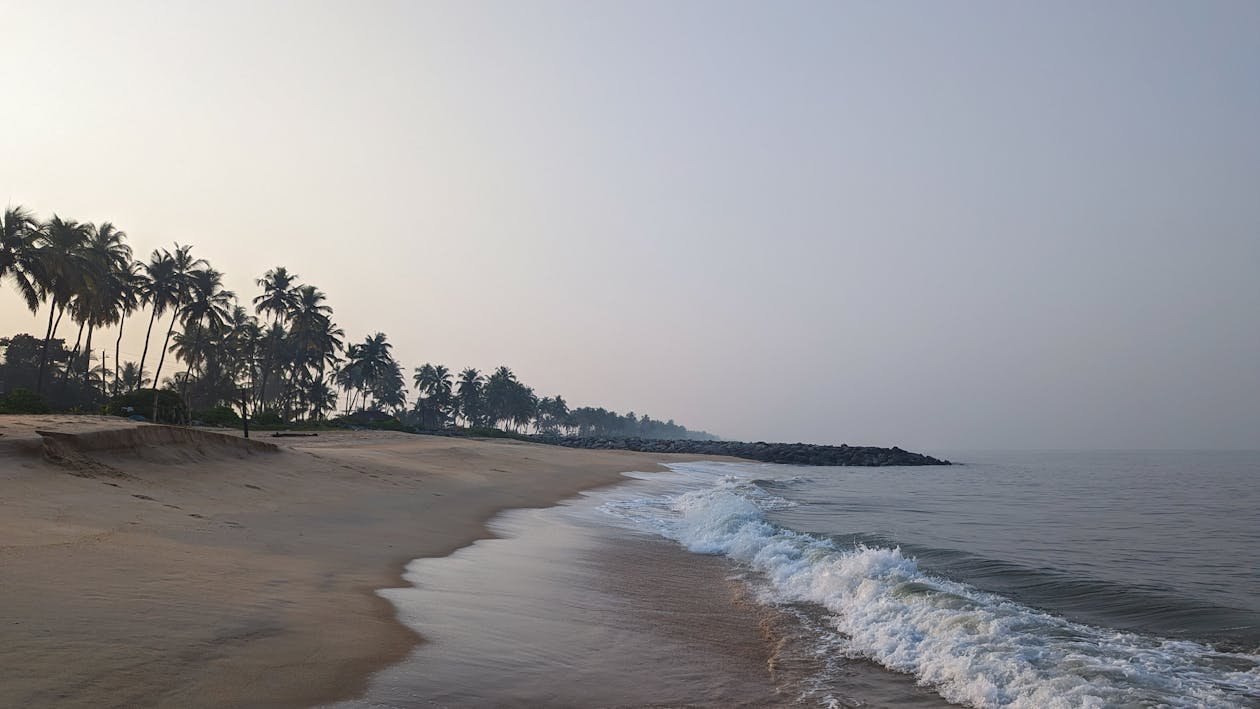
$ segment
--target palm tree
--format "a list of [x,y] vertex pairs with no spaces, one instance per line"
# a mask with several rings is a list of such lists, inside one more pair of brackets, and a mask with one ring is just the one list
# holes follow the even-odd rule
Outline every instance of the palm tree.
[[397,416],[402,416],[406,403],[406,395],[405,380],[400,365],[390,357],[384,366],[384,370],[374,383],[372,394],[376,403],[387,407]]
[[546,432],[554,432],[559,428],[567,425],[567,420],[569,413],[567,402],[560,396],[554,397],[544,397],[537,402],[537,419],[536,423],[538,430]]
[[121,358],[121,342],[127,317],[145,304],[146,290],[148,281],[143,264],[136,261],[129,261],[127,269],[116,273],[112,283],[115,299],[119,314],[118,331],[115,343],[115,363],[114,380],[116,384],[120,376]]
[[421,393],[431,396],[449,395],[452,389],[451,373],[446,366],[427,363],[414,370],[414,384]]
[[0,219],[0,283],[7,276],[13,279],[27,306],[33,313],[37,312],[41,299],[37,281],[37,270],[39,265],[35,254],[40,234],[40,224],[32,212],[20,206],[7,208]]
[[[125,243],[126,234],[114,227],[112,223],[106,222],[98,226],[88,225],[88,236],[84,249],[88,269],[85,280],[85,286],[76,299],[80,305],[78,309],[88,326],[85,352],[91,353],[93,332],[97,326],[106,326],[120,320],[123,304],[119,294],[125,287],[122,282],[132,274],[130,247]],[[89,377],[90,355],[84,372],[85,382]]]
[[[315,286],[301,285],[293,288],[290,308],[286,314],[290,327],[289,342],[292,359],[288,364],[295,379],[290,389],[291,393],[304,394],[311,391],[314,383],[323,381],[327,366],[337,363],[343,343],[344,332],[331,321],[332,308],[325,304],[326,295]],[[313,414],[317,418],[321,413],[317,412]]]
[[54,215],[40,230],[32,260],[31,274],[38,302],[51,301],[48,323],[36,383],[36,394],[42,391],[48,356],[49,345],[56,332],[62,315],[81,287],[86,269],[86,265],[82,250],[87,238],[87,226]]
[[232,314],[235,296],[233,292],[225,290],[222,285],[222,274],[213,268],[205,267],[190,271],[188,281],[188,298],[183,308],[183,324],[185,336],[191,328],[195,332],[189,355],[188,376],[184,379],[182,397],[190,412],[191,404],[188,395],[190,381],[195,374],[203,353],[200,348],[206,327],[216,331],[222,330]]
[[176,308],[180,301],[183,289],[183,280],[177,269],[177,260],[166,250],[153,250],[148,263],[143,265],[145,280],[141,298],[151,306],[151,316],[146,333],[139,369],[143,370],[147,356],[152,328],[157,318],[164,314],[166,310]]
[[414,384],[424,398],[417,401],[416,410],[421,415],[422,425],[427,428],[443,428],[451,416],[451,406],[453,402],[451,372],[446,366],[427,363],[414,370]]
[[519,383],[514,373],[507,366],[500,366],[487,378],[483,392],[486,411],[492,424],[496,425],[501,421],[508,422],[512,419],[513,401],[516,387]]
[[190,273],[198,267],[209,267],[203,259],[194,259],[191,255],[191,245],[182,246],[176,243],[174,253],[164,251],[163,255],[171,260],[171,279],[173,284],[174,300],[171,305],[172,317],[160,354],[158,366],[154,376],[153,412],[156,421],[158,400],[158,388],[157,383],[161,381],[160,374],[173,330],[181,314],[181,309],[188,297]]
[[303,285],[294,289],[292,304],[287,316],[290,326],[290,335],[295,341],[299,367],[312,366],[321,367],[324,360],[324,347],[344,334],[332,325],[330,317],[333,309],[325,304],[325,294],[313,286]]
[[326,319],[322,323],[322,329],[315,333],[313,339],[314,350],[320,353],[321,359],[316,366],[321,378],[327,367],[334,366],[340,360],[340,356],[343,346],[344,331],[330,320]]
[[[282,319],[288,316],[297,306],[295,291],[295,286],[298,276],[288,272],[284,266],[278,266],[265,273],[263,277],[255,280],[256,285],[261,286],[265,292],[252,300],[257,314],[262,315],[270,313],[272,317],[271,323],[273,327],[281,324]],[[262,405],[266,405],[266,386],[274,365],[275,348],[268,348],[260,384],[259,400]]]
[[263,335],[260,322],[242,306],[235,305],[224,322],[221,331],[216,333],[215,348],[211,351],[216,354],[215,360],[220,370],[220,377],[225,388],[217,392],[229,406],[241,405],[243,415],[248,416],[251,409],[250,397],[257,374],[257,361],[263,345]]
[[272,375],[281,376],[282,372],[273,371],[272,362],[284,362],[289,359],[287,355],[291,343],[289,335],[282,324],[275,322],[262,333],[261,354],[263,365],[257,377],[258,391],[256,401],[256,407],[260,409],[268,409],[268,400],[266,396],[266,385]]
[[311,419],[316,420],[322,420],[326,412],[334,410],[337,400],[337,393],[325,378],[314,379],[308,386],[305,396],[311,410]]
[[[325,318],[319,323],[320,329],[308,335],[309,348],[316,371],[312,382],[324,382],[332,393],[332,408],[336,403],[336,391],[327,383],[326,372],[330,367],[334,367],[340,362],[343,345],[344,331],[338,327],[329,318]],[[324,409],[318,409],[312,408],[312,415],[317,419],[322,418]],[[318,404],[322,405],[322,401],[318,399],[309,399],[312,405]],[[322,397],[322,391],[316,390],[310,391],[317,391]]]
[[351,393],[361,390],[363,385],[362,345],[352,344],[346,348],[346,359],[334,373],[333,380],[335,384],[346,392],[345,414],[349,414],[355,402],[356,397]]
[[115,385],[115,394],[119,394],[142,387],[151,380],[149,380],[148,373],[141,370],[136,362],[126,362],[122,367],[120,379],[116,380]]
[[[368,396],[379,396],[384,392],[392,397],[395,389],[402,391],[402,377],[392,355],[392,345],[387,342],[385,334],[379,332],[367,337],[360,345],[352,345],[347,352],[348,358],[346,364],[338,375],[336,382],[343,386],[349,385],[363,392],[363,408],[367,408]],[[391,402],[382,402],[389,406]],[[397,382],[393,381],[396,373]]]
[[266,272],[262,278],[255,279],[255,283],[265,291],[262,295],[255,297],[252,301],[258,314],[272,313],[273,323],[288,315],[294,308],[296,301],[294,290],[298,275],[289,273],[284,266],[279,266]]
[[325,303],[326,297],[324,293],[314,286],[303,284],[295,288],[291,293],[291,305],[286,313],[290,320],[304,319],[309,320],[316,318],[328,318],[334,310]]
[[517,381],[510,387],[509,402],[507,413],[509,419],[517,431],[527,428],[530,422],[536,419],[538,411],[538,398],[533,389]]
[[483,376],[475,368],[465,368],[459,374],[457,395],[458,407],[462,413],[466,423],[471,426],[475,425],[479,422],[483,412],[482,390],[485,381]]

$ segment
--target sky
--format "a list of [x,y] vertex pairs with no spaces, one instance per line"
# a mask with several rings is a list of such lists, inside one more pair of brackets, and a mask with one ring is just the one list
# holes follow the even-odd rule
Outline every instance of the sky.
[[[928,451],[968,448],[1258,448],[1260,440],[1260,4],[1252,2],[448,2],[0,2],[6,35],[0,45],[0,201],[83,221],[114,221],[140,255],[179,241],[210,261],[244,300],[258,294],[252,279],[281,264],[323,290],[351,341],[383,330],[407,371],[427,361],[488,369],[506,363],[540,394],[668,419],[733,439],[893,445]],[[8,283],[0,293],[0,333],[43,331]],[[124,339],[124,359],[138,359],[143,327]]]

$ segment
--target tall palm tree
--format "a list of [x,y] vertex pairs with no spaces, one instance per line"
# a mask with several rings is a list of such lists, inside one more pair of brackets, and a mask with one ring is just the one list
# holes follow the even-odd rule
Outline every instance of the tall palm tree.
[[255,280],[256,285],[263,288],[263,294],[252,299],[257,314],[271,313],[273,323],[287,316],[294,308],[296,300],[294,292],[298,276],[288,272],[286,268],[281,265],[266,272],[263,277]]
[[129,261],[127,269],[116,273],[113,282],[114,294],[119,313],[118,331],[115,343],[115,364],[114,379],[116,386],[119,379],[121,364],[121,342],[127,317],[132,313],[140,309],[146,302],[146,296],[148,279],[143,264],[137,261]]
[[444,428],[451,416],[451,405],[453,401],[451,372],[446,366],[427,363],[414,370],[413,382],[423,397],[416,402],[416,410],[421,415],[423,427]]
[[291,304],[285,315],[292,321],[298,319],[309,321],[319,318],[327,318],[332,315],[333,309],[325,303],[326,297],[324,293],[314,286],[302,284],[291,291]]
[[165,356],[170,344],[170,339],[175,326],[181,315],[181,310],[188,298],[190,274],[195,269],[209,266],[203,259],[194,259],[191,254],[191,245],[182,246],[176,242],[174,253],[164,251],[164,256],[169,257],[171,261],[171,277],[173,285],[174,300],[171,305],[172,317],[159,357],[159,362],[153,378],[154,383],[153,412],[156,420],[158,408],[158,383]]
[[233,382],[243,382],[238,391],[234,391],[232,403],[240,402],[246,416],[251,407],[250,397],[257,374],[257,361],[263,345],[263,331],[258,319],[249,313],[244,307],[238,305],[233,308],[225,325],[227,334],[223,339],[223,355],[226,362],[226,369]]
[[200,347],[204,342],[206,328],[215,331],[222,330],[233,313],[235,294],[223,288],[221,273],[213,268],[205,267],[190,271],[188,281],[188,297],[183,307],[183,324],[185,336],[191,328],[194,332],[187,375],[184,380],[182,398],[191,413],[191,403],[188,396],[190,381],[196,373],[198,364],[203,354]]
[[344,331],[330,320],[325,319],[322,324],[322,329],[314,335],[314,348],[321,355],[321,359],[317,365],[321,377],[328,367],[333,366],[339,361],[344,342]]
[[[329,367],[335,367],[340,362],[343,345],[344,331],[327,318],[320,321],[321,329],[309,335],[310,351],[315,369],[314,382],[326,382],[326,373]],[[322,418],[323,410],[313,410],[312,415],[317,419]],[[333,394],[333,407],[336,402],[335,389],[330,389]],[[309,399],[313,404],[321,402],[317,399]]]
[[321,372],[325,353],[323,348],[343,334],[331,322],[332,308],[324,303],[326,298],[323,292],[313,286],[304,285],[294,288],[292,305],[286,316],[290,325],[290,334],[294,341],[299,367],[305,368],[311,366],[319,368]]
[[47,363],[49,345],[57,330],[61,317],[82,287],[86,265],[83,250],[88,235],[87,227],[72,220],[65,220],[55,214],[40,230],[36,247],[33,253],[31,274],[38,301],[50,301],[49,318],[36,383],[36,394],[42,391]]
[[459,374],[457,394],[458,406],[467,424],[471,426],[479,423],[483,412],[482,397],[482,390],[485,379],[475,368],[465,368]]
[[345,350],[346,358],[334,373],[333,380],[336,385],[346,392],[345,414],[349,414],[355,403],[357,397],[356,393],[363,388],[362,346],[357,344],[350,344]]
[[269,400],[267,396],[267,383],[272,376],[281,377],[282,372],[274,371],[273,363],[286,361],[291,342],[288,333],[283,325],[277,322],[264,329],[260,345],[262,365],[257,377],[258,391],[256,395],[256,407],[260,409],[267,409]]
[[[295,290],[298,276],[289,272],[284,266],[278,266],[265,273],[263,277],[255,280],[256,285],[263,288],[264,293],[252,299],[257,314],[262,315],[271,313],[271,326],[279,325],[297,305]],[[265,407],[267,400],[266,393],[267,382],[273,373],[275,348],[268,348],[266,352],[260,384],[258,400]]]
[[452,389],[451,375],[449,369],[443,365],[434,365],[429,362],[420,367],[414,369],[413,380],[416,387],[421,393],[430,396],[439,395],[443,393],[449,394]]
[[88,268],[85,280],[85,286],[76,299],[82,304],[79,309],[88,326],[85,350],[89,355],[84,372],[85,382],[89,379],[90,356],[94,329],[119,321],[122,304],[119,295],[124,279],[131,274],[131,248],[125,243],[127,234],[115,228],[112,223],[106,222],[99,225],[88,225],[88,237],[84,247],[84,252]]
[[558,395],[552,398],[551,410],[550,414],[555,425],[568,431],[571,426],[571,411],[563,396]]
[[517,431],[526,430],[531,421],[536,419],[538,412],[538,398],[534,393],[533,389],[517,381],[510,389],[509,419]]
[[545,397],[537,401],[537,417],[536,426],[540,431],[553,432],[566,425],[569,412],[567,402],[560,396],[554,397]]
[[[350,347],[347,364],[343,370],[349,373],[343,377],[339,377],[338,384],[345,382],[351,383],[363,392],[363,407],[367,408],[369,397],[386,393],[391,395],[395,388],[401,390],[402,378],[392,354],[392,345],[388,342],[384,333],[379,332],[365,338],[361,344]],[[399,386],[395,387],[395,373]]]
[[0,219],[0,283],[7,277],[12,279],[28,307],[33,313],[37,312],[41,299],[37,281],[38,264],[35,253],[40,235],[40,225],[33,212],[19,206],[6,208]]
[[372,395],[377,404],[388,407],[395,415],[400,416],[404,413],[406,402],[406,395],[405,380],[400,366],[391,356],[384,366],[384,370],[375,382],[372,391]]
[[157,318],[164,314],[167,309],[178,307],[183,289],[183,281],[177,269],[176,259],[170,252],[163,250],[154,250],[150,256],[149,262],[143,265],[145,277],[142,294],[142,299],[150,305],[151,316],[146,333],[139,369],[143,370],[147,356],[152,328]]
[[308,386],[304,396],[310,408],[311,419],[318,421],[323,419],[325,414],[335,408],[337,400],[337,393],[327,380],[323,378],[314,379]]
[[496,424],[500,421],[509,422],[512,417],[515,391],[519,383],[514,373],[507,366],[499,366],[487,379],[483,392],[486,411],[492,423]]

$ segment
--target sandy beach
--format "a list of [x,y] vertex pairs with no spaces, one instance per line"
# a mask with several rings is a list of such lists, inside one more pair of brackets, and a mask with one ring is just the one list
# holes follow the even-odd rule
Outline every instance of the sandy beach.
[[686,458],[625,452],[576,450],[509,441],[461,439],[375,432],[333,432],[310,438],[257,438],[128,423],[114,417],[54,416],[0,416],[0,699],[0,706],[308,706],[359,694],[371,673],[400,659],[421,639],[395,620],[393,607],[373,591],[402,584],[399,572],[414,557],[441,556],[488,535],[484,522],[505,508],[546,506],[584,489],[617,482],[622,472],[657,470],[661,461]]

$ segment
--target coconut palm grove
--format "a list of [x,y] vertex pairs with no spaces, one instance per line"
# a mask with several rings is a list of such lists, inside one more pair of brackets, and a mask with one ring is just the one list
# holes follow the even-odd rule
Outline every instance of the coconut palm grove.
[[[653,438],[714,438],[672,422],[594,407],[571,408],[562,395],[540,397],[505,365],[488,373],[467,367],[457,373],[444,365],[427,363],[413,369],[410,382],[385,333],[370,333],[355,343],[335,321],[324,292],[281,265],[256,278],[257,296],[245,297],[223,288],[223,274],[185,244],[154,250],[145,261],[135,257],[124,232],[111,223],[81,223],[55,215],[44,221],[23,207],[8,207],[0,225],[0,283],[10,283],[44,328],[43,334],[20,333],[0,339],[0,412],[31,413],[54,411],[118,414],[164,423],[238,425],[245,419],[262,426],[339,424],[435,431],[471,430]],[[122,361],[122,333],[137,327],[145,329],[144,346],[138,361]]]

